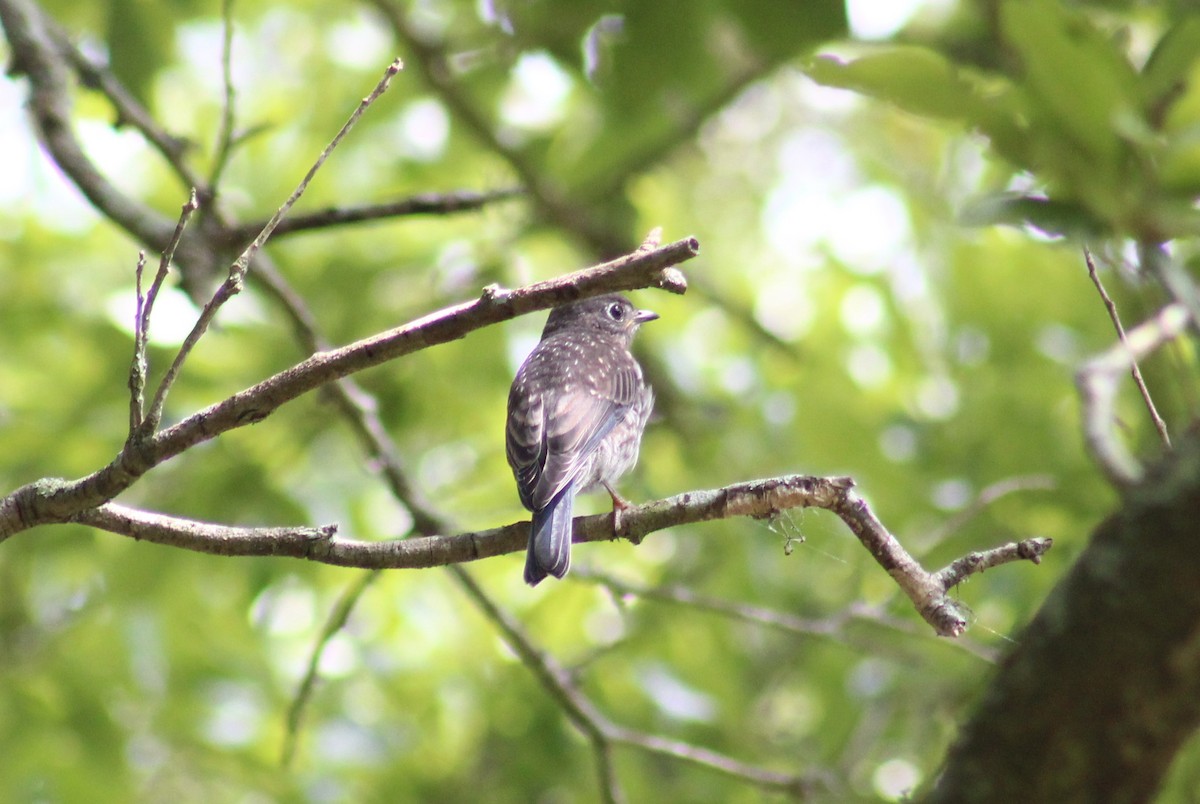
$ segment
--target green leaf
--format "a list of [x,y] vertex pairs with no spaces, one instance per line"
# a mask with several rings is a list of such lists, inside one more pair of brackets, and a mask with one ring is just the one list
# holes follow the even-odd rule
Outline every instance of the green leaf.
[[1113,43],[1081,17],[1071,15],[1055,4],[1014,0],[1001,6],[1001,23],[1005,38],[1020,55],[1034,113],[1061,130],[1062,149],[1084,148],[1089,158],[1101,161],[1100,170],[1112,171],[1122,149],[1122,142],[1114,130],[1113,122],[1118,110],[1139,108],[1136,75],[1126,59]]
[[873,53],[848,63],[826,56],[815,58],[805,70],[809,77],[823,85],[848,89],[893,103],[903,110],[918,115],[964,122],[988,136],[997,152],[1017,167],[1030,169],[1034,168],[1024,96],[1010,81],[998,76],[982,77],[966,71],[931,49],[914,46],[900,46]]
[[[1200,18],[1191,18],[1163,38],[1146,68],[1147,92],[1156,91],[1162,104],[1160,130],[1165,139],[1155,159],[1161,185],[1177,193],[1192,196],[1200,193],[1200,58],[1200,43],[1192,44],[1192,37],[1200,37]],[[1187,52],[1187,47],[1196,47],[1195,52]]]
[[1170,29],[1160,39],[1142,71],[1142,90],[1146,105],[1152,114],[1177,96],[1187,86],[1195,64],[1200,57],[1200,16],[1193,15],[1184,18]]
[[1103,233],[1106,229],[1105,224],[1084,206],[1077,203],[1011,193],[998,193],[979,198],[967,205],[960,216],[960,222],[969,226],[986,226],[1000,224],[1019,226],[1030,226],[1047,234],[1085,238]]
[[[568,183],[606,196],[612,192],[611,176],[624,170],[633,154],[633,165],[664,151],[731,96],[778,65],[810,51],[817,44],[846,34],[847,26],[845,7],[841,0],[809,0],[799,3],[776,0],[753,3],[721,2],[675,2],[632,3],[621,17],[621,31],[606,37],[606,64],[595,85],[604,127],[588,123],[588,133],[604,131],[588,144],[581,158],[579,134],[562,144],[571,158],[561,166],[560,177]],[[623,154],[622,160],[614,163],[613,154]]]
[[142,103],[149,105],[149,95],[154,77],[171,56],[172,52],[174,18],[167,5],[143,0],[110,0],[108,5],[107,26],[107,40],[111,70]]
[[1161,154],[1158,166],[1161,185],[1176,192],[1192,195],[1200,194],[1200,127],[1195,127],[1189,131],[1171,139]]
[[868,55],[848,63],[826,56],[816,57],[805,70],[812,79],[824,85],[849,89],[891,102],[903,109],[919,115],[952,119],[964,119],[974,105],[971,85],[962,78],[957,68],[941,55],[927,48],[914,46],[903,46]]

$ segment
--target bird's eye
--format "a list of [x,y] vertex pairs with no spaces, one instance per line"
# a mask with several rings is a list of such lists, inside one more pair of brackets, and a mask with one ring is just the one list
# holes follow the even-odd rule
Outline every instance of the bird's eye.
[[621,304],[614,302],[608,306],[607,310],[608,314],[613,320],[618,321],[622,320],[625,315],[625,311]]

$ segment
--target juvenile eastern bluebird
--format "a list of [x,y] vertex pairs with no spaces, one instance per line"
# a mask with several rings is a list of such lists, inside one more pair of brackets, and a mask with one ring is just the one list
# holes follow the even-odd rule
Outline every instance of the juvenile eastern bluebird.
[[643,432],[655,398],[629,348],[638,326],[659,316],[654,312],[637,309],[621,295],[602,295],[559,307],[551,311],[539,343],[518,370],[509,394],[506,433],[506,454],[515,476],[521,501],[533,513],[524,580],[534,586],[549,574],[561,579],[569,570],[572,535],[572,512],[575,495],[601,484],[612,494],[615,506],[623,505],[611,485],[636,463]]

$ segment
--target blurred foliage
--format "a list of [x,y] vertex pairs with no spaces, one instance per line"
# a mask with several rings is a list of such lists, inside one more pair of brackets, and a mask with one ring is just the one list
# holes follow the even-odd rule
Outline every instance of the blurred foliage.
[[[1153,312],[1162,299],[1128,264],[1124,238],[1175,239],[1195,232],[1200,156],[1200,22],[1172,5],[1002,2],[920,14],[884,43],[847,43],[847,12],[838,2],[486,3],[428,0],[399,9],[426,46],[445,54],[453,97],[430,83],[374,5],[233,3],[237,129],[247,131],[226,168],[220,195],[228,212],[248,221],[274,211],[396,52],[411,64],[328,163],[299,206],[355,205],[428,192],[510,186],[524,167],[632,246],[653,226],[701,240],[703,257],[684,266],[695,288],[683,299],[642,292],[637,301],[663,314],[638,340],[661,399],[637,471],[622,487],[635,500],[783,473],[850,474],[895,535],[930,566],[1028,534],[1056,539],[1045,563],[997,568],[959,590],[977,616],[969,639],[1002,652],[1117,500],[1082,452],[1073,370],[1114,341],[1073,234],[1088,233],[1127,325]],[[442,570],[383,573],[324,653],[293,765],[279,768],[286,714],[326,615],[357,573],[282,559],[221,559],[64,526],[25,533],[0,546],[0,800],[565,801],[597,796],[590,747]],[[840,781],[831,801],[894,797],[932,772],[990,670],[978,656],[931,634],[873,560],[833,516],[808,510],[772,522],[722,521],[655,534],[642,545],[594,544],[576,550],[576,562],[634,583],[671,585],[810,618],[837,617],[858,603],[877,604],[912,630],[851,621],[830,637],[798,636],[683,606],[613,594],[582,577],[527,590],[516,554],[469,567],[614,720],[777,769],[826,773]],[[0,84],[0,111],[29,161],[22,196],[0,199],[0,483],[6,490],[43,476],[81,476],[110,460],[124,438],[136,244],[88,211],[38,153],[18,111],[25,83]],[[464,215],[403,219],[281,238],[268,249],[334,343],[362,337],[474,295],[489,281],[510,286],[585,266],[598,257],[585,238],[521,199]],[[189,451],[146,476],[122,501],[169,513],[237,524],[340,523],[345,537],[403,537],[412,525],[323,395],[313,394],[260,423]],[[423,492],[464,529],[523,518],[501,445],[507,383],[542,322],[531,318],[488,329],[362,375]],[[137,91],[169,130],[190,139],[197,168],[212,166],[222,107],[219,8],[202,2],[80,4],[54,0],[46,8]],[[251,284],[202,343],[168,401],[170,422],[301,359],[285,317]],[[149,205],[174,216],[187,190],[99,96],[77,91],[78,131],[108,176]],[[616,768],[630,801],[759,801],[762,792],[708,771],[621,747]],[[1195,353],[1181,345],[1148,361],[1150,384],[1173,431],[1196,409]],[[194,312],[180,293],[154,320],[153,365],[161,372]],[[946,533],[942,527],[993,484],[1034,475],[1054,486],[1009,493]],[[1122,399],[1123,425],[1147,456],[1158,448],[1133,394]],[[1197,746],[1180,760],[1168,795],[1200,785]],[[474,110],[496,141],[463,123],[462,108]]]
[[[1159,13],[1154,21],[1124,18],[1103,25],[1087,9],[1013,0],[999,3],[989,42],[1003,54],[1008,70],[982,69],[968,63],[957,64],[929,46],[887,45],[849,60],[823,56],[812,63],[808,74],[824,84],[855,89],[918,114],[958,121],[986,135],[993,152],[1039,179],[1037,194],[1015,203],[990,203],[975,210],[981,221],[1028,222],[1050,233],[1111,233],[1153,243],[1197,234],[1200,222],[1192,201],[1200,190],[1200,17],[1195,12]],[[1147,39],[1152,43],[1148,53],[1135,52]]]

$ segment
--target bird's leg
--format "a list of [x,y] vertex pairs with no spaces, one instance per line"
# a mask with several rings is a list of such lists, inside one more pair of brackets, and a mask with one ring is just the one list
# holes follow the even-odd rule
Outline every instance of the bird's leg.
[[621,538],[622,524],[622,512],[632,505],[620,496],[608,482],[602,481],[603,486],[609,494],[612,499],[613,507],[612,511],[613,523],[613,533],[614,539]]

